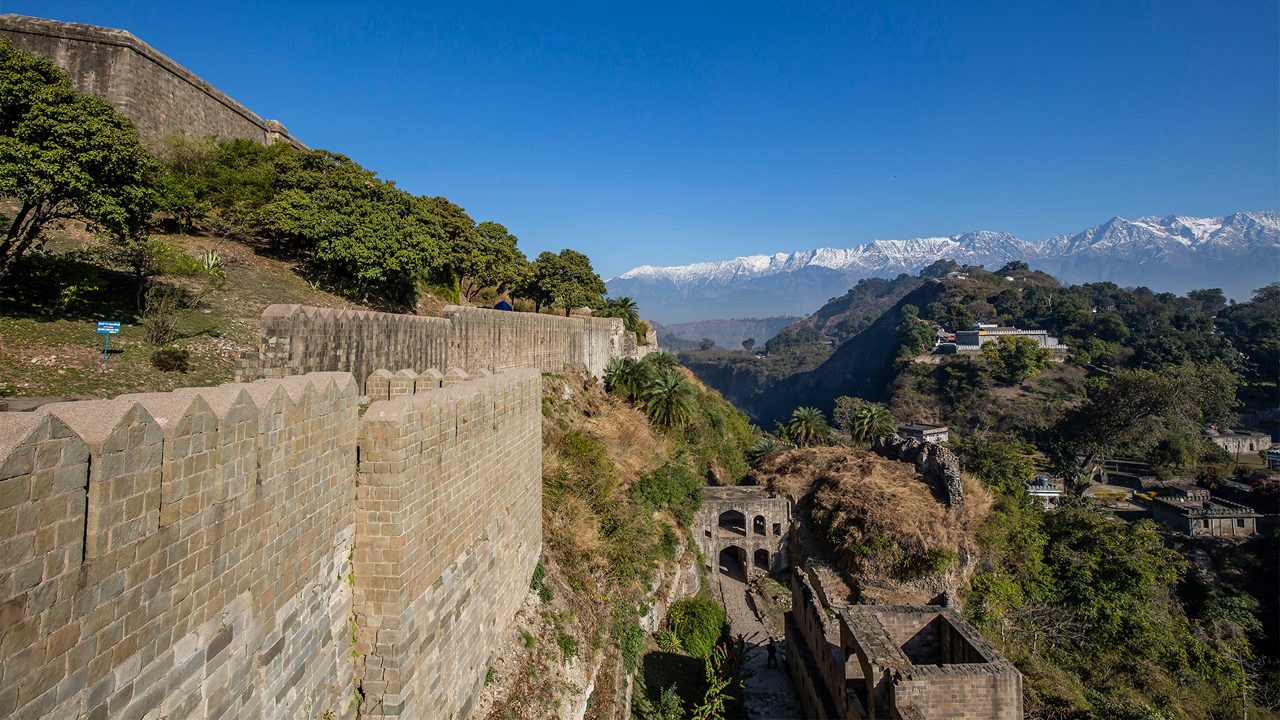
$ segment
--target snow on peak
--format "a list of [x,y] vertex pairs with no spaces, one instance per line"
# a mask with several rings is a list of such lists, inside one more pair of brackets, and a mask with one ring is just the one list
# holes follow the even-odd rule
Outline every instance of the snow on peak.
[[810,267],[866,273],[914,272],[942,258],[969,264],[998,266],[1011,260],[1028,260],[1083,255],[1112,255],[1140,261],[1210,248],[1217,252],[1243,252],[1256,247],[1280,247],[1280,211],[1239,212],[1225,217],[1200,218],[1191,216],[1141,217],[1131,221],[1118,217],[1078,233],[1055,236],[1040,242],[1028,242],[1006,232],[981,230],[940,237],[923,237],[900,240],[875,240],[848,248],[821,248],[784,253],[750,255],[717,262],[704,262],[675,266],[639,266],[618,276],[614,280],[667,280],[682,290],[697,284],[723,285],[746,279],[796,271]]

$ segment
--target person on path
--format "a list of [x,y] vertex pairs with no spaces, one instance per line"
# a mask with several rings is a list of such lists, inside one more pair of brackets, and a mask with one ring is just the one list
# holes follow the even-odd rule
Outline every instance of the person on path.
[[768,640],[767,649],[767,659],[766,668],[771,668],[769,667],[777,668],[778,665],[776,649],[774,640],[771,636]]

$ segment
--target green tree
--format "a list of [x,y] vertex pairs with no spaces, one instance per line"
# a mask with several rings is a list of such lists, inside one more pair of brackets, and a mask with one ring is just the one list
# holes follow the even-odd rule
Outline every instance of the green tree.
[[744,340],[741,344],[744,350],[748,352],[752,351],[756,343],[756,339],[753,337]]
[[22,255],[42,244],[44,230],[54,219],[81,218],[116,242],[137,241],[146,235],[151,210],[155,204],[155,162],[140,144],[132,124],[101,98],[73,92],[65,75],[45,59],[16,49],[8,40],[0,39],[0,194],[16,200],[17,212],[7,221],[6,236],[0,243],[0,281],[7,278]]
[[1018,384],[1036,375],[1048,365],[1052,353],[1048,349],[1042,348],[1031,338],[1016,336],[1001,336],[994,341],[985,343],[982,349],[983,357],[993,374],[1010,384]]
[[457,279],[462,296],[472,302],[484,288],[494,288],[499,295],[508,293],[523,281],[530,270],[528,260],[517,247],[518,239],[504,226],[496,222],[486,221],[477,225],[473,231],[464,234],[465,241],[449,247],[449,264]]
[[625,328],[636,335],[639,342],[644,343],[649,328],[641,319],[637,303],[630,296],[622,296],[615,298],[607,298],[596,312],[595,316],[618,318],[623,320]]
[[893,434],[896,430],[896,423],[888,408],[878,403],[866,402],[856,407],[851,413],[852,419],[850,425],[851,438],[856,442],[871,441],[876,438]]
[[709,351],[715,347],[715,341],[710,338],[702,338],[699,343],[698,349],[702,351]]
[[786,427],[787,437],[798,446],[806,447],[818,444],[824,444],[829,438],[829,428],[823,413],[814,407],[800,407],[793,410]]
[[[1057,468],[1063,475],[1076,476],[1080,470],[1090,468],[1098,455],[1111,456],[1118,454],[1142,456],[1160,439],[1178,437],[1193,443],[1208,424],[1231,426],[1234,415],[1238,378],[1220,363],[1197,365],[1189,363],[1156,371],[1147,369],[1120,369],[1109,377],[1088,381],[1086,403],[1062,415],[1052,435],[1054,441],[1051,450]],[[1083,456],[1083,463],[1076,465],[1077,456]]]
[[600,304],[600,299],[606,290],[603,282],[593,269],[588,257],[571,249],[564,249],[558,254],[545,251],[534,260],[532,271],[518,294],[535,302],[535,309],[540,311],[542,305],[558,302],[564,307],[565,315],[569,316],[573,308]]
[[1250,302],[1240,303],[1221,310],[1216,319],[1216,324],[1233,346],[1243,354],[1250,377],[1260,381],[1273,382],[1280,364],[1280,281],[1257,290]]
[[687,425],[692,419],[696,409],[696,391],[678,371],[669,369],[658,372],[655,378],[650,381],[642,394],[643,410],[652,422],[664,426]]
[[992,435],[988,437],[952,440],[951,445],[962,461],[965,469],[1001,495],[1019,497],[1025,493],[1026,483],[1035,477],[1035,466],[1033,460],[1034,448],[1016,437],[1007,435]]
[[847,433],[852,433],[852,429],[858,409],[868,404],[868,401],[858,398],[846,396],[840,396],[835,399],[832,417],[836,428]]

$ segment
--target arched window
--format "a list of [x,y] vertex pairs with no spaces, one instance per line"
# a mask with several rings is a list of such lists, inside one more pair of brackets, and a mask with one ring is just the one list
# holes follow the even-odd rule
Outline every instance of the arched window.
[[764,515],[757,515],[753,521],[753,530],[755,534],[762,535],[766,535],[766,521]]
[[764,549],[757,549],[754,554],[753,563],[755,567],[766,572],[769,572],[769,552]]
[[718,524],[722,535],[727,533],[746,536],[746,521],[745,514],[736,510],[730,510],[724,512],[719,515]]

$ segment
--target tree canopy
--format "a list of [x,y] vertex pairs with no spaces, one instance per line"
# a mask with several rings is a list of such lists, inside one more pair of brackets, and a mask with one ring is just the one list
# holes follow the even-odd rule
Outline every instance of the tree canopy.
[[24,254],[43,243],[43,231],[53,220],[79,217],[117,243],[137,242],[145,236],[155,199],[154,184],[155,162],[140,144],[133,125],[102,99],[72,91],[66,76],[46,59],[16,49],[7,39],[0,39],[0,194],[17,200],[18,208],[13,218],[6,218],[6,235],[0,242],[0,280],[6,277]]

